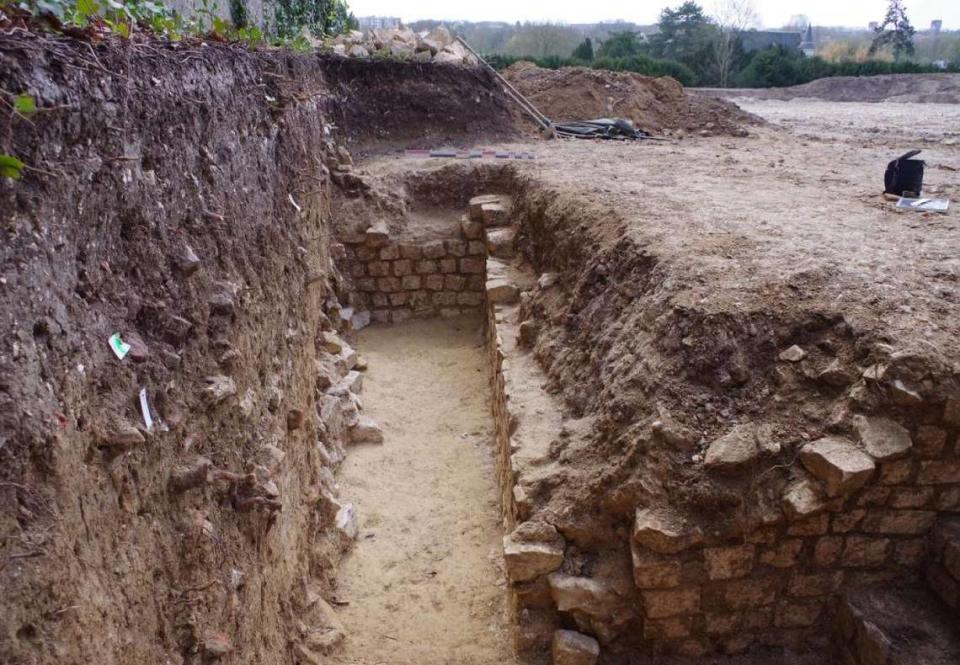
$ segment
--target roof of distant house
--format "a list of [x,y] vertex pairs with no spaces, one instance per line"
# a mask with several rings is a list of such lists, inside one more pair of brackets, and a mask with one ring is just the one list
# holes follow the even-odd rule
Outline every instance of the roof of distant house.
[[739,36],[744,49],[747,52],[766,49],[772,46],[780,46],[790,49],[798,49],[803,41],[803,36],[800,32],[790,31],[766,31],[751,30],[739,32]]

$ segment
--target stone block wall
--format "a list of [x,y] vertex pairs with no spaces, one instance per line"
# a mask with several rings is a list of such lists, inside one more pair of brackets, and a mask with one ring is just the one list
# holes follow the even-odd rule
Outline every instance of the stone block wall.
[[931,537],[929,554],[925,572],[927,582],[935,594],[946,604],[955,620],[957,629],[960,630],[960,517],[939,522]]
[[480,310],[484,300],[486,245],[481,239],[469,237],[463,229],[457,238],[420,242],[405,242],[391,237],[385,226],[373,226],[365,234],[346,240],[337,264],[341,272],[352,280],[354,288],[350,304],[358,312],[368,311],[370,320],[375,323],[400,322],[413,318],[450,317]]
[[[960,511],[960,454],[957,428],[948,411],[941,422],[917,426],[912,431],[884,418],[856,416],[858,438],[831,437],[808,443],[799,450],[800,461],[783,493],[782,505],[769,511],[768,523],[740,535],[719,539],[664,507],[638,508],[631,545],[635,586],[640,590],[644,637],[655,650],[693,655],[711,652],[738,652],[754,642],[798,648],[819,646],[843,590],[890,579],[918,579],[927,556],[932,528],[943,515]],[[948,573],[946,545],[941,545],[938,557],[928,566],[928,574],[943,580],[941,588],[956,588],[957,578]]]
[[[552,533],[505,540],[505,553],[519,647],[541,651],[554,630],[574,624],[608,648],[613,640],[630,639],[647,653],[698,656],[715,653],[739,653],[754,645],[830,651],[830,627],[845,591],[885,582],[918,584],[925,570],[931,586],[955,612],[960,605],[960,532],[949,516],[960,513],[960,424],[956,402],[949,401],[917,418],[906,411],[850,416],[849,433],[803,443],[790,451],[776,495],[761,501],[748,526],[722,531],[662,504],[638,507],[629,541],[633,585],[621,585],[609,579],[561,574],[563,558],[557,556]],[[524,450],[517,440],[517,405],[511,393],[512,375],[520,370],[513,349],[524,333],[522,326],[506,317],[511,308],[487,298],[488,337],[498,457],[497,463],[505,528],[519,533],[539,520],[525,495],[524,472],[517,463]],[[704,460],[705,472],[735,479],[768,467],[776,469],[780,446],[764,437],[763,426],[737,429],[708,447]],[[901,422],[885,417],[896,413]],[[542,462],[535,473],[545,474]]]

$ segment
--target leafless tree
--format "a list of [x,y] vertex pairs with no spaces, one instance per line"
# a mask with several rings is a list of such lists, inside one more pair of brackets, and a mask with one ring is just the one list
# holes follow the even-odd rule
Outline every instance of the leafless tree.
[[718,34],[715,43],[715,54],[721,87],[728,87],[730,83],[730,78],[734,64],[735,52],[738,33],[748,28],[757,27],[760,22],[758,13],[754,4],[753,0],[717,0],[714,5],[712,17],[718,28]]

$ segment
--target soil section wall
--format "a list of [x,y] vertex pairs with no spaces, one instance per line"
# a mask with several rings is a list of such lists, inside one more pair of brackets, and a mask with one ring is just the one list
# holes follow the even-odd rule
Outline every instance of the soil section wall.
[[[372,62],[346,69],[324,58],[280,52],[256,53],[210,44],[121,41],[92,45],[55,37],[13,34],[0,37],[0,78],[6,91],[31,93],[41,110],[28,121],[11,117],[6,150],[28,164],[23,180],[0,186],[4,240],[0,249],[0,475],[0,660],[6,663],[191,663],[236,656],[266,664],[317,659],[343,637],[328,603],[334,566],[351,537],[351,513],[338,499],[334,472],[358,422],[356,355],[334,332],[345,325],[330,254],[333,191],[351,182],[331,175],[349,156],[333,140],[377,135],[349,112],[366,77],[378,77],[378,92],[394,100],[409,93],[408,81],[438,114],[417,117],[394,137],[432,136],[468,141],[470,115],[490,117],[483,98],[450,122],[451,87],[484,86],[461,69]],[[107,340],[115,332],[132,347],[122,360],[113,355]],[[140,390],[144,389],[154,427],[148,428],[141,413]]]

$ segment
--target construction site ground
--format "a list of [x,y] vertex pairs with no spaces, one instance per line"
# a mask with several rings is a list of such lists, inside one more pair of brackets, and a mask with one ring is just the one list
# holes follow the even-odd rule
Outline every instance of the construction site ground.
[[[689,282],[683,297],[711,310],[758,308],[785,312],[811,297],[844,308],[847,317],[893,338],[921,338],[949,355],[960,347],[960,218],[956,206],[960,198],[960,145],[950,145],[960,126],[960,106],[943,104],[843,103],[810,100],[739,102],[769,123],[751,129],[749,137],[714,137],[665,142],[628,142],[572,140],[503,145],[502,149],[531,151],[536,159],[519,163],[522,172],[579,196],[582,222],[602,226],[614,216],[627,220],[629,229],[663,261],[668,259]],[[953,206],[947,215],[899,211],[881,195],[886,163],[913,148],[923,149],[926,194],[951,199]],[[360,168],[372,174],[436,167],[447,160],[392,156],[362,164]]]

